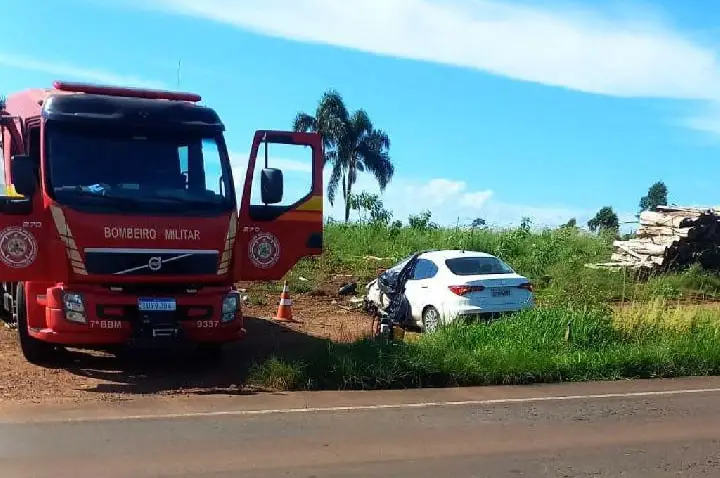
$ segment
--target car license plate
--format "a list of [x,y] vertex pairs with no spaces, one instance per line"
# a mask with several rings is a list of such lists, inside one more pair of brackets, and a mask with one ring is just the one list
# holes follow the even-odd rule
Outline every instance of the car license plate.
[[510,290],[506,288],[493,288],[492,291],[492,296],[495,297],[500,297],[509,296],[510,294]]
[[140,311],[150,312],[153,311],[176,311],[176,299],[154,298],[139,298],[138,301],[138,307]]

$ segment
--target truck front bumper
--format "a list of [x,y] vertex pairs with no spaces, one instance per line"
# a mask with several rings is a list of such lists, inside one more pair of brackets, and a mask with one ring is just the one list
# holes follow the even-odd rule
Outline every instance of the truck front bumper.
[[[58,285],[47,290],[45,309],[45,328],[30,328],[30,335],[41,340],[61,345],[78,346],[94,346],[165,342],[220,343],[240,340],[245,334],[244,323],[239,299],[234,313],[223,316],[223,301],[234,291],[226,287],[208,287],[185,293],[138,293],[134,291],[114,290],[97,286],[78,286]],[[73,314],[66,303],[66,294],[70,294],[83,310],[82,314]],[[151,310],[141,306],[149,302],[164,304]]]

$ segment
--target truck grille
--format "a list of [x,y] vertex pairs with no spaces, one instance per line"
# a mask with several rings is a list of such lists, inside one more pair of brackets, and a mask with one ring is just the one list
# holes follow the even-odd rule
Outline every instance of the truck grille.
[[85,249],[85,261],[88,274],[103,275],[134,276],[167,276],[198,275],[217,274],[219,252],[214,250],[168,250],[160,249],[156,250],[144,249]]

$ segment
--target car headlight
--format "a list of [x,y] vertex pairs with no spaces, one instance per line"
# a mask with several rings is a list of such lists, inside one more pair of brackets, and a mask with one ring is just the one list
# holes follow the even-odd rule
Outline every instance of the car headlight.
[[223,298],[222,307],[222,313],[221,322],[226,323],[235,320],[240,304],[240,295],[236,292],[232,292]]
[[79,323],[87,323],[86,311],[82,295],[78,293],[64,292],[62,297],[63,299],[63,305],[65,314],[65,318],[69,321]]

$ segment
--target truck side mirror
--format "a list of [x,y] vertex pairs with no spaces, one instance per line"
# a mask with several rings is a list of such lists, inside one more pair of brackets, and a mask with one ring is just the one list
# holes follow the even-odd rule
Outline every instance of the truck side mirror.
[[29,198],[33,196],[37,187],[37,185],[34,165],[30,157],[26,155],[14,155],[11,159],[11,169],[12,183],[16,192],[25,197]]
[[261,196],[263,204],[276,204],[282,201],[283,193],[283,175],[281,170],[274,168],[264,168],[261,173]]

